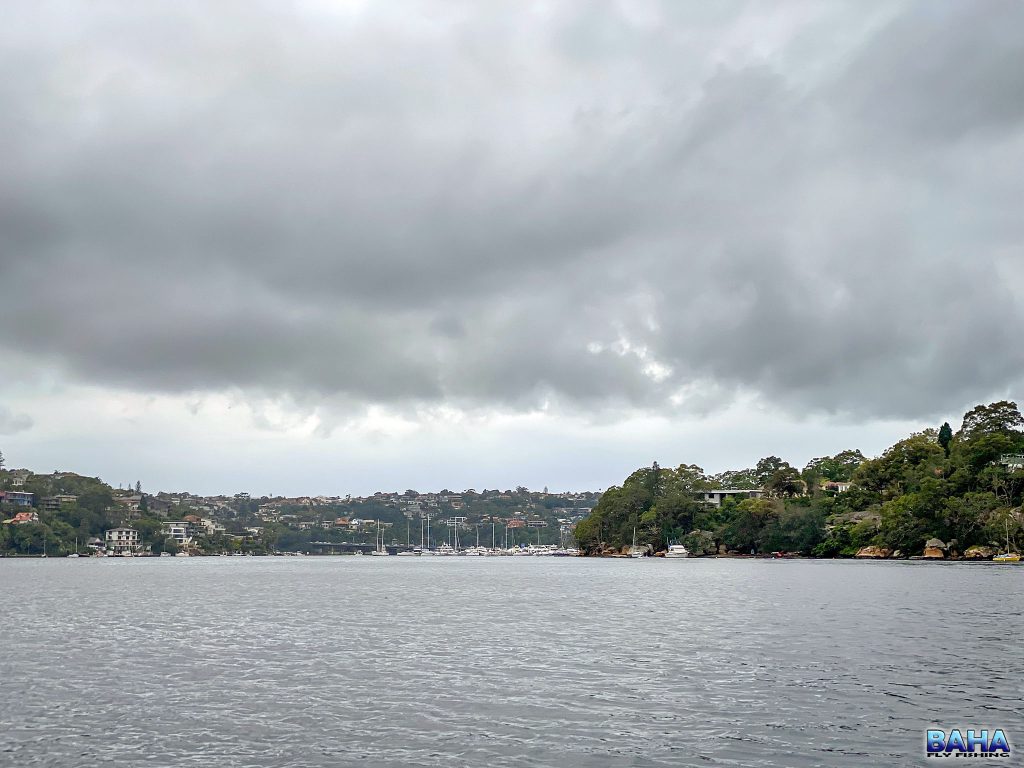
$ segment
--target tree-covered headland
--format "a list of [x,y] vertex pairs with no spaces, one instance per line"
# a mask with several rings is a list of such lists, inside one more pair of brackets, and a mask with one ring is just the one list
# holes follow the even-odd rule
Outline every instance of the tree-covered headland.
[[[855,449],[811,460],[801,471],[776,456],[764,458],[755,467],[710,475],[694,464],[665,469],[656,464],[636,470],[619,486],[608,489],[590,515],[576,526],[577,543],[586,554],[607,553],[631,546],[635,530],[637,544],[659,552],[671,542],[684,543],[693,554],[787,552],[820,557],[846,557],[868,552],[881,556],[916,556],[940,543],[944,556],[985,557],[1004,547],[1007,529],[1014,550],[1024,541],[1024,518],[1021,511],[1024,469],[1014,457],[1024,454],[1024,420],[1015,402],[1004,401],[978,406],[966,413],[956,433],[949,424],[910,435],[871,460]],[[761,491],[757,498],[730,494],[717,506],[704,500],[707,492],[718,489]]]

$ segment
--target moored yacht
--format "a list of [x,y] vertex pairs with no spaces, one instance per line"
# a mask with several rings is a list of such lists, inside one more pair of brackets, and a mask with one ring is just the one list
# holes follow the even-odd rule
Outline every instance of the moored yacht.
[[375,549],[370,554],[374,556],[388,556],[389,554],[384,545],[384,538],[383,531],[380,526],[380,521],[376,520],[376,527],[377,531],[375,543]]
[[690,556],[690,552],[681,544],[671,544],[666,552],[665,557],[674,559],[679,558],[687,558]]
[[633,532],[633,538],[632,545],[629,551],[629,558],[643,558],[646,554],[646,548],[638,547],[636,541],[636,530],[634,527]]
[[1006,545],[1006,551],[993,557],[993,562],[1007,563],[1012,562],[1019,562],[1021,558],[1020,554],[1010,551],[1010,542],[1008,534],[1008,521],[1004,521],[1005,525]]

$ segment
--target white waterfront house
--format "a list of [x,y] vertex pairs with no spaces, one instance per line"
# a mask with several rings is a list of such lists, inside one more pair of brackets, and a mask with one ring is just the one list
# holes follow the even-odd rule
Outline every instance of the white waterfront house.
[[181,548],[187,547],[191,542],[195,531],[195,527],[190,521],[165,521],[161,527],[161,532],[165,537],[174,539]]
[[738,500],[745,498],[760,498],[764,495],[764,491],[759,489],[717,489],[704,492],[701,494],[703,501],[717,507],[721,506],[722,502],[727,498],[735,498]]
[[105,545],[108,555],[120,556],[137,554],[141,549],[141,542],[138,530],[128,527],[119,527],[105,531]]

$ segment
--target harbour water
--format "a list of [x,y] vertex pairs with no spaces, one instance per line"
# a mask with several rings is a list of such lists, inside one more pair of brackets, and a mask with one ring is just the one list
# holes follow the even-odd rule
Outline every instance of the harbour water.
[[1005,728],[1013,746],[1024,749],[1024,567],[994,564],[763,560],[606,560],[551,558],[404,558],[309,557],[65,560],[0,560],[5,596],[0,603],[0,765],[7,766],[588,766],[887,766],[923,763],[923,733],[928,726]]

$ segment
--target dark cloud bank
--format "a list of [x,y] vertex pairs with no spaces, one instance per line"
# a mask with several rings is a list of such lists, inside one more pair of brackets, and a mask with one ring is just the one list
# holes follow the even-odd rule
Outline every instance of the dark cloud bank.
[[516,5],[371,5],[329,12],[253,3],[90,4],[30,2],[7,8],[0,44],[0,348],[61,366],[79,380],[152,391],[252,390],[310,400],[530,408],[547,399],[570,407],[713,408],[746,391],[782,407],[875,417],[924,415],[1011,390],[1024,379],[1022,162],[1024,158],[1024,3],[907,3],[876,23],[850,27],[859,5],[821,7],[778,55],[715,57],[722,40],[744,26],[728,13],[673,3],[639,20],[585,2],[547,15]]

